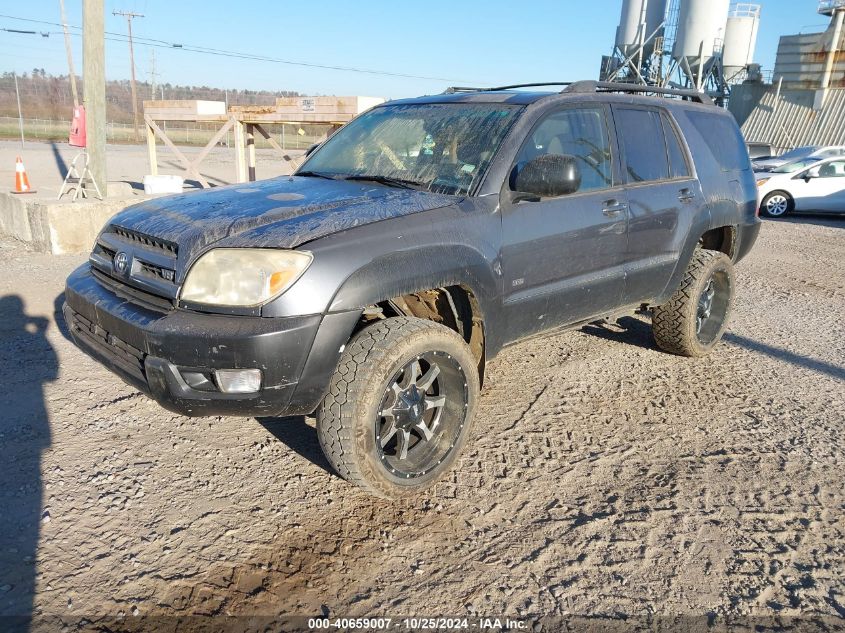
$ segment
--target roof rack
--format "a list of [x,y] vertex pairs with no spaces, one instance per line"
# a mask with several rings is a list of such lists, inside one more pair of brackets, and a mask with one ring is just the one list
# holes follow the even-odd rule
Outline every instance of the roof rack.
[[569,86],[574,82],[541,82],[539,83],[533,83],[517,84],[502,86],[482,88],[466,87],[450,87],[445,90],[443,94],[451,94],[459,92],[488,92],[509,90],[519,88],[557,86]]
[[455,86],[452,87],[448,87],[442,94],[451,94],[463,92],[483,92],[489,89],[483,88]]
[[575,82],[541,82],[539,83],[532,83],[508,85],[491,88],[487,90],[496,91],[508,90],[518,88],[536,87],[557,86],[570,86]]
[[713,105],[712,99],[705,93],[692,90],[675,89],[635,84],[602,82],[588,80],[575,82],[545,82],[518,84],[486,88],[464,87],[448,87],[443,94],[452,94],[460,92],[487,92],[509,90],[519,88],[558,86],[565,86],[561,93],[582,93],[605,92],[637,93],[657,95],[676,96],[707,105]]
[[604,92],[638,93],[671,96],[676,96],[707,105],[713,105],[714,103],[710,96],[703,92],[698,91],[667,88],[635,84],[602,82],[594,81],[581,81],[572,83],[565,88],[561,93],[581,93]]

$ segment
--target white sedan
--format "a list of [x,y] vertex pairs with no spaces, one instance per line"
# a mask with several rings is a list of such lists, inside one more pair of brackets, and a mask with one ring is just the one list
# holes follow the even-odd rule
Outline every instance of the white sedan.
[[821,161],[809,166],[790,173],[776,173],[758,174],[757,181],[761,214],[770,217],[782,217],[791,212],[796,211],[831,213],[845,213],[845,158],[840,157]]

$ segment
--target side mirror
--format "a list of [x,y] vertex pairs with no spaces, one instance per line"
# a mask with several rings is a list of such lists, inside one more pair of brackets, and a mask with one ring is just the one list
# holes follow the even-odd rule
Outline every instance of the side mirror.
[[306,151],[304,155],[306,157],[310,156],[319,146],[321,144],[318,143],[311,145]]
[[820,178],[820,167],[816,167],[805,172],[804,176],[804,180],[808,183],[811,179]]
[[525,164],[514,177],[512,187],[516,192],[539,197],[556,197],[576,193],[580,188],[582,179],[576,158],[570,155],[548,154],[537,157]]

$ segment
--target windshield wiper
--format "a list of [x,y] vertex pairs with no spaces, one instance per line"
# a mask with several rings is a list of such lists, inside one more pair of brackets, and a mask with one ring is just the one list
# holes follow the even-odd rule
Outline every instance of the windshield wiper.
[[355,181],[367,181],[374,182],[388,186],[407,189],[428,189],[424,183],[381,175],[367,175],[361,174],[359,175],[351,175],[339,177],[340,180]]
[[313,171],[306,170],[302,171],[293,174],[294,176],[313,177],[333,180],[337,179],[333,176]]

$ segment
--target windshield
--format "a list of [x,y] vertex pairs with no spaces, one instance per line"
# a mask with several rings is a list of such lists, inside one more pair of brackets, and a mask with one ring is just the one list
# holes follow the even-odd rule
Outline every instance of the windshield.
[[809,158],[788,163],[771,171],[774,173],[792,173],[809,166],[819,161],[817,158]]
[[372,180],[388,186],[402,186],[439,193],[465,195],[480,181],[504,137],[522,108],[501,104],[461,104],[426,104],[392,105],[378,107],[352,121],[337,132],[306,161],[297,174],[342,179]]
[[808,156],[814,152],[819,148],[811,146],[807,146],[805,147],[800,147],[789,151],[779,156],[778,158],[784,160],[791,160]]

